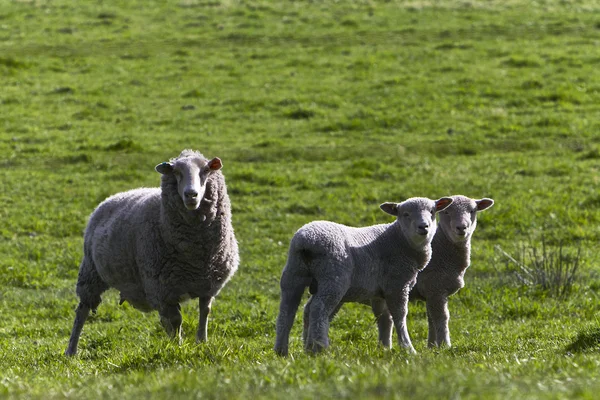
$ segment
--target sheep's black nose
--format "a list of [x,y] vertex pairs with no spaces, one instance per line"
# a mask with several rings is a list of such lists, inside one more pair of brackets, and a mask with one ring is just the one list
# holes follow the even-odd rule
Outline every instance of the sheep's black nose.
[[424,235],[425,235],[428,233],[429,229],[429,225],[425,223],[421,223],[417,228],[418,228],[418,233]]
[[459,226],[456,227],[458,233],[461,234],[465,234],[467,229],[467,226],[463,225]]
[[186,190],[184,193],[185,196],[187,197],[194,198],[198,196],[198,192],[197,191],[192,189],[193,190]]

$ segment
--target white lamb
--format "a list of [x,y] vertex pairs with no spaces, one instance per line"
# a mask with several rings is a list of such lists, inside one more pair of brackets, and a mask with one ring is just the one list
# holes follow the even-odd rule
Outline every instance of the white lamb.
[[102,202],[91,215],[84,237],[84,256],[80,267],[76,291],[80,299],[66,355],[74,355],[77,351],[79,337],[90,310],[95,310],[101,302],[101,294],[111,286],[121,292],[121,303],[126,301],[134,307],[143,311],[158,310],[163,325],[170,336],[181,338],[182,317],[179,302],[191,298],[199,298],[199,323],[196,338],[198,342],[206,340],[207,319],[213,299],[236,271],[239,263],[238,246],[231,223],[231,207],[219,158],[207,159],[200,153],[185,149],[176,159],[156,165],[156,171],[162,174],[161,187],[137,189],[115,195]]
[[[427,265],[431,256],[431,242],[436,230],[436,213],[448,207],[453,201],[449,198],[442,198],[436,201],[425,198],[411,198],[401,203],[385,203],[380,206],[383,211],[397,217],[394,223],[357,228],[326,221],[315,221],[304,226],[297,231],[291,241],[287,262],[280,281],[281,293],[280,311],[277,320],[276,342],[274,349],[279,355],[287,355],[289,336],[296,312],[306,287],[310,286],[311,298],[305,307],[304,334],[306,351],[317,352],[329,346],[328,332],[330,320],[345,302],[358,302],[371,305],[375,314],[383,316],[378,321],[380,332],[395,324],[400,345],[415,353],[406,326],[408,295],[416,280],[417,273]],[[392,344],[389,338],[383,338],[382,343],[388,347]]]
[[[428,342],[429,347],[444,345],[451,346],[448,324],[449,318],[448,297],[464,287],[464,274],[470,263],[471,238],[477,224],[477,212],[490,208],[494,203],[493,199],[485,198],[477,200],[462,196],[451,196],[453,203],[441,213],[439,226],[432,242],[432,248],[433,254],[426,268],[418,274],[417,281],[410,294],[410,300],[417,299],[426,301],[427,314],[429,327]],[[391,335],[391,328],[389,332],[380,332],[380,335]]]

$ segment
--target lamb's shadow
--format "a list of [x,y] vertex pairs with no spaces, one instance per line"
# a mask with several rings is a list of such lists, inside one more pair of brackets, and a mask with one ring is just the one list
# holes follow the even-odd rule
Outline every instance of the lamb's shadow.
[[600,349],[600,328],[596,328],[592,329],[586,329],[580,332],[566,348],[567,352],[575,353],[579,353],[591,349]]

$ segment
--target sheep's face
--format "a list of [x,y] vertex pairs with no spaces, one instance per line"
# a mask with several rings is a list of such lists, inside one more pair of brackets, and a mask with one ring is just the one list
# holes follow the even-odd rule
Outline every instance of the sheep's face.
[[437,227],[436,220],[436,213],[443,210],[452,203],[452,199],[448,198],[442,198],[436,201],[426,198],[411,198],[401,203],[384,203],[379,207],[386,213],[396,216],[402,230],[407,238],[417,247],[425,246],[429,244],[433,238]]
[[176,180],[178,193],[182,200],[185,207],[189,210],[194,210],[198,209],[206,191],[206,184],[210,174],[222,168],[222,164],[220,158],[214,158],[209,161],[201,159],[197,157],[184,157],[168,162],[162,163],[156,166],[156,171],[164,175],[172,175]]
[[463,242],[469,239],[477,226],[477,212],[487,209],[494,204],[494,200],[486,198],[478,200],[469,198],[464,196],[452,196],[453,201],[450,206],[440,213],[440,227],[444,232],[448,238],[454,242]]

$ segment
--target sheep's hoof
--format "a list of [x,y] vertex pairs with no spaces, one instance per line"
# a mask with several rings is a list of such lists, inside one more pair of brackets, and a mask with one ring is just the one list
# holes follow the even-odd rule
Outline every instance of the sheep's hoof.
[[204,343],[208,340],[207,339],[206,337],[201,337],[197,336],[196,338],[196,342],[197,344]]
[[320,353],[324,351],[328,346],[326,343],[319,342],[317,341],[313,341],[315,342],[308,343],[305,348],[306,352],[309,354],[315,355]]
[[274,350],[277,355],[283,357],[287,357],[288,355],[288,349],[286,348],[281,348],[275,347]]
[[72,357],[76,355],[77,351],[76,349],[74,350],[72,350],[68,348],[68,349],[65,350],[64,355],[68,357]]

